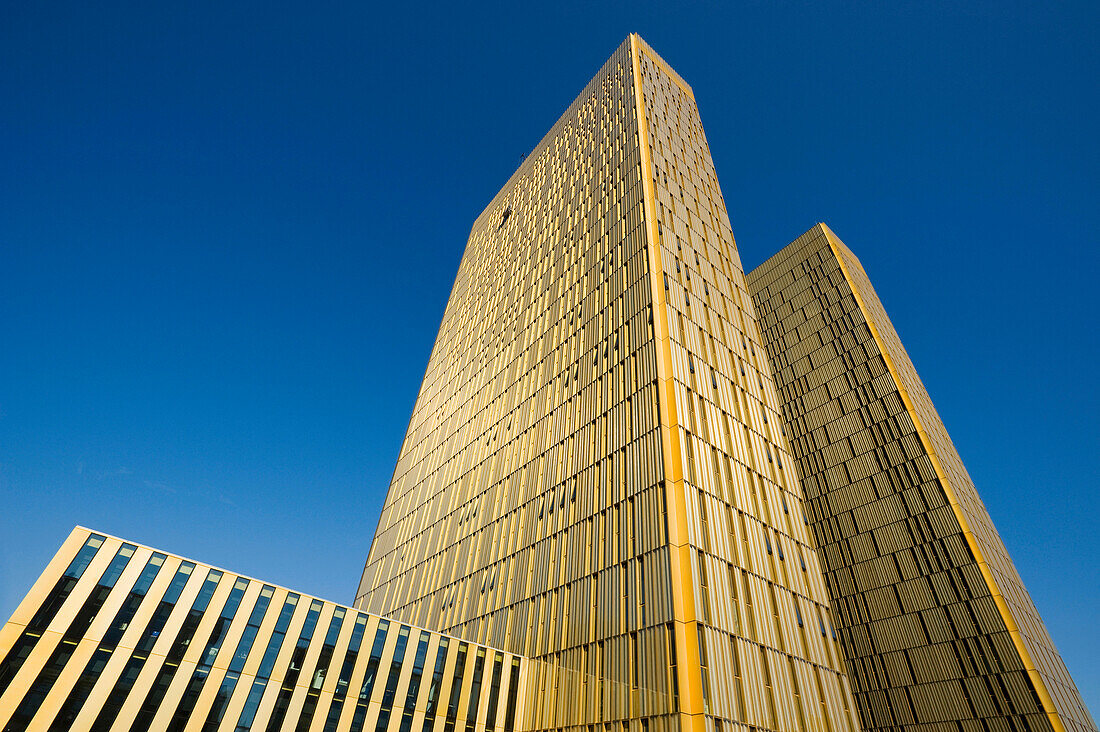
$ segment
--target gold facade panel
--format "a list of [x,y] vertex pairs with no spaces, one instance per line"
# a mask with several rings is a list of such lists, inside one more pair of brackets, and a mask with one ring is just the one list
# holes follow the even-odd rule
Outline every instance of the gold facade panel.
[[931,730],[954,728],[992,730],[1096,730],[914,369],[859,262],[825,225],[818,225],[749,275],[783,408],[785,428],[793,446],[837,621],[864,728]]
[[81,529],[74,531],[0,634],[0,723],[13,730],[301,730],[351,732],[732,732],[857,732],[860,728],[915,732],[1097,732],[860,263],[826,226],[816,227],[745,278],[692,89],[643,41],[633,34],[620,46],[474,222],[470,233],[351,609]]
[[630,718],[641,704],[652,714],[671,713],[667,669],[670,575],[661,484],[665,461],[661,445],[648,257],[632,67],[632,45],[626,41],[474,224],[425,378],[361,585],[359,605],[494,644],[550,662],[539,669],[561,694],[537,707],[538,725],[562,726],[573,722]]
[[[770,373],[691,88],[637,36],[628,38],[474,223],[410,424],[359,589],[357,606],[532,656],[531,672],[549,697],[533,704],[532,728],[572,728],[642,719],[651,728],[714,729],[716,724],[805,729],[824,720],[831,732],[855,732],[855,717],[831,629],[827,598],[783,434]],[[776,700],[753,706],[762,697],[743,691],[750,682]]]
[[521,687],[526,661],[518,656],[388,620],[77,528],[28,597],[22,624],[9,622],[2,632],[16,639],[0,659],[0,725],[8,731],[115,730],[336,730],[340,732],[423,730],[478,732],[524,730],[529,692]]

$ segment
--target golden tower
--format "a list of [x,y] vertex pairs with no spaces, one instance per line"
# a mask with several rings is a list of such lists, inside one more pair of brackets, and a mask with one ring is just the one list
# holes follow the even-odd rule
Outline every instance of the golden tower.
[[692,90],[651,48],[633,34],[615,52],[473,224],[368,557],[356,600],[357,607],[531,658],[534,728],[609,730],[743,729],[855,732],[857,725],[798,483],[781,428],[773,382]]
[[784,424],[795,455],[836,618],[849,675],[864,729],[945,732],[1097,731],[1095,725],[1063,663],[917,373],[858,260],[827,226],[820,223],[753,271],[748,277],[782,402]]

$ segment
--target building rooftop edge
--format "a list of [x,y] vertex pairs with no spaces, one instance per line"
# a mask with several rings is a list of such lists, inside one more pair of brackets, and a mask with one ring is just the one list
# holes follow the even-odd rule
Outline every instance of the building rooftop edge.
[[754,284],[767,274],[767,271],[786,255],[789,249],[797,244],[806,237],[816,232],[823,237],[832,230],[823,222],[819,221],[797,236],[751,270],[745,273],[745,278],[751,294],[754,289]]
[[[331,600],[314,594],[249,575],[187,556],[122,537],[100,530],[78,524],[70,531],[69,535],[82,531],[108,538],[199,565],[253,582],[269,585],[275,588],[337,606],[347,610],[383,619],[406,626],[410,628],[446,637],[473,645],[507,653],[527,661],[529,657],[439,630],[428,628],[378,613],[360,609],[351,604]],[[61,546],[53,553],[56,555]]]
[[586,91],[603,73],[609,62],[624,47],[631,48],[633,40],[637,42],[642,49],[662,66],[663,70],[671,76],[694,98],[694,93],[690,86],[637,32],[629,32],[626,37],[608,56],[595,74],[591,76],[545,133],[527,153],[523,161],[519,164],[486,205],[477,215],[471,223],[471,232],[480,220],[496,205],[499,198],[535,157],[535,153],[541,149],[551,138],[569,115],[573,107]]

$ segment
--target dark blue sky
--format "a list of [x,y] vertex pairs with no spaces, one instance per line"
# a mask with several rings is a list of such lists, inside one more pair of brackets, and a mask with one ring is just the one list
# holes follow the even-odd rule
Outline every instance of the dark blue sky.
[[552,12],[507,2],[483,7],[242,3],[4,3],[0,36],[0,616],[7,617],[72,526],[82,524],[339,601],[350,602],[471,221],[629,31],[637,31],[693,85],[744,263],[751,268],[821,219],[861,257],[1088,704],[1100,711],[1100,597],[1097,388],[1100,164],[1096,3],[990,2],[618,4],[554,3]]

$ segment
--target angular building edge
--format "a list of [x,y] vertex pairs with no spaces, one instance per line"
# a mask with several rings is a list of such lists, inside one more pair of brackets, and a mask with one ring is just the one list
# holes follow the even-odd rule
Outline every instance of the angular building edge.
[[74,528],[0,631],[0,727],[7,730],[263,729],[267,727],[397,732],[415,722],[416,729],[523,730],[529,695],[528,659],[355,609],[80,526]]
[[[641,347],[636,378],[634,404],[635,421],[626,423],[629,436],[620,444],[621,430],[611,431],[613,457],[626,453],[635,438],[646,440],[626,484],[630,501],[638,496],[638,531],[661,536],[652,546],[646,536],[637,554],[627,554],[612,567],[599,565],[584,577],[567,576],[554,564],[551,583],[525,587],[508,584],[508,599],[484,595],[496,586],[497,568],[502,579],[513,577],[512,556],[533,547],[543,534],[529,540],[520,533],[515,547],[499,552],[495,543],[473,563],[466,554],[459,554],[463,569],[440,568],[439,559],[478,532],[495,529],[476,509],[483,491],[488,505],[493,505],[494,478],[474,487],[463,487],[435,504],[433,496],[455,484],[453,477],[437,481],[433,473],[456,453],[453,444],[437,443],[446,456],[437,458],[434,445],[425,445],[436,425],[450,425],[446,411],[436,414],[439,404],[451,403],[455,394],[443,387],[434,392],[423,385],[410,426],[356,598],[357,606],[397,617],[421,617],[424,624],[468,637],[509,637],[517,627],[521,642],[511,649],[525,648],[528,657],[583,657],[579,665],[599,666],[610,681],[631,686],[628,648],[642,647],[641,659],[654,669],[643,671],[642,684],[633,691],[661,697],[659,703],[612,700],[599,710],[600,714],[577,722],[578,729],[597,721],[649,718],[651,729],[665,729],[666,721],[676,726],[667,729],[696,729],[708,723],[706,716],[772,729],[800,722],[810,728],[853,730],[857,723],[839,652],[825,630],[832,625],[828,599],[808,528],[791,517],[800,516],[801,492],[791,472],[782,470],[790,455],[779,429],[771,375],[760,341],[739,259],[691,88],[636,34],[629,35],[474,222],[441,328],[450,326],[451,307],[478,304],[475,317],[505,324],[505,345],[511,347],[517,331],[525,336],[543,311],[534,309],[535,322],[493,309],[499,292],[481,289],[498,278],[485,263],[487,256],[497,269],[516,259],[527,264],[533,250],[567,260],[564,278],[578,271],[592,274],[584,281],[566,279],[570,300],[581,313],[573,284],[579,284],[588,316],[588,336],[611,339],[602,321],[604,310],[624,316],[603,264],[607,262],[606,241],[618,242],[617,270],[630,275],[629,308],[648,300],[642,310],[625,310],[626,318],[633,318],[628,334],[619,321],[610,322],[616,336],[627,335],[627,350]],[[536,625],[525,627],[540,618],[559,619],[573,610],[572,621],[581,631],[588,627],[598,589],[606,593],[620,571],[631,589],[615,590],[625,608],[627,600],[648,610],[649,619],[631,626],[637,610],[628,608],[613,621],[601,619],[599,632],[573,633],[569,643],[547,643]],[[487,464],[500,447],[480,448],[495,442],[499,431],[523,437],[540,422],[516,422],[514,433],[512,420],[493,421],[517,406],[501,393],[507,408],[490,419],[491,430],[478,425],[479,442],[461,436],[458,449],[475,448],[464,455],[465,466]],[[562,486],[584,476],[560,478],[528,495],[535,485],[532,473],[518,489],[541,523],[543,498],[562,495]],[[434,348],[427,375],[439,380],[436,358],[452,358],[459,366],[467,362],[461,354],[484,348],[485,341],[469,338],[460,330],[460,339],[450,341],[450,356]],[[568,224],[532,232],[530,226],[545,202]],[[619,502],[625,509],[626,499],[597,507],[597,514],[583,514],[576,522],[599,520],[592,529],[605,532],[604,513],[618,517]],[[469,394],[496,388],[489,379],[465,385],[457,401],[472,399]],[[567,434],[582,434],[593,415],[579,418],[562,423]],[[605,379],[621,357],[617,344],[610,368],[605,348],[599,379]],[[560,285],[556,268],[548,284],[540,278],[536,297]],[[524,564],[517,575],[522,582],[531,567],[543,582],[544,564]],[[713,449],[727,456],[720,480],[709,472],[712,456],[715,475],[720,470]],[[521,340],[509,359],[519,354],[526,359],[534,342]],[[693,375],[692,356],[710,377],[705,385]],[[707,435],[706,419],[722,420],[723,413],[729,420],[723,427],[713,422],[713,436]],[[591,354],[592,342],[585,343],[581,329],[581,351],[571,348],[571,360],[583,351]],[[653,564],[645,564],[645,590],[634,571],[654,556]],[[541,277],[543,271],[538,264],[517,271],[523,279],[533,270]],[[538,387],[560,385],[552,370],[548,381],[537,381]],[[558,716],[548,726],[570,727],[575,724]],[[561,524],[551,536],[560,539],[573,524]],[[478,326],[473,331],[495,337],[498,329]],[[714,323],[705,343],[695,333]],[[432,465],[426,469],[418,464],[422,455],[431,455]],[[511,503],[492,515],[509,519]],[[610,291],[612,310],[605,303],[591,307]],[[543,363],[537,359],[524,364],[518,374],[532,373],[530,363]],[[705,514],[713,509],[716,521],[707,528]],[[794,563],[790,572],[784,562],[784,547]],[[591,366],[583,367],[585,384],[591,383]],[[789,542],[772,553],[771,540]],[[803,614],[811,618],[812,631],[804,630]],[[568,458],[562,453],[555,473],[563,469]],[[519,475],[518,462],[502,473]],[[492,404],[497,397],[491,392],[480,405]],[[664,687],[664,674],[671,670],[672,684]],[[514,286],[521,293],[526,285],[522,278]],[[584,440],[573,447],[584,456]],[[666,627],[670,635],[667,650],[663,647]],[[570,360],[568,371],[576,382],[576,373]],[[667,531],[663,529],[661,512],[668,518]],[[519,307],[532,307],[533,303],[520,299]],[[567,444],[558,436],[549,445]],[[646,334],[645,311],[652,323]],[[661,490],[652,507],[647,500]],[[488,355],[495,356],[498,346],[491,345]],[[656,426],[649,420],[651,408],[656,416]],[[708,669],[703,650],[707,646],[710,665]],[[679,318],[679,336],[671,332]],[[741,612],[752,616],[741,625]],[[571,590],[574,606],[565,605]],[[696,464],[690,480],[684,475]],[[712,501],[703,511],[699,502]],[[656,181],[659,166],[664,181]],[[468,520],[476,516],[479,522],[471,526]],[[647,111],[647,94],[654,108]],[[735,530],[733,517],[742,516]],[[415,577],[425,571],[426,582]],[[509,486],[508,498],[518,490]],[[551,410],[562,406],[548,401]],[[713,571],[709,586],[704,578]],[[707,684],[713,685],[709,702]],[[709,607],[718,604],[711,618]],[[703,538],[709,530],[715,539]],[[556,355],[540,353],[538,359]],[[407,481],[397,490],[397,480]],[[421,411],[432,416],[421,420]],[[610,157],[596,157],[610,150]],[[555,304],[555,318],[562,316]],[[798,573],[799,557],[805,558]],[[664,239],[659,235],[663,219]],[[433,481],[429,490],[425,475]],[[605,112],[619,102],[607,117]]]
[[870,330],[880,350],[910,417],[916,425],[921,442],[933,465],[971,552],[994,599],[1003,620],[1056,732],[1065,732],[1065,726],[1043,679],[1033,660],[1017,623],[991,571],[981,547],[961,506],[957,492],[942,465],[937,451],[914,404],[908,389],[879,329],[878,325],[850,271],[847,259],[851,260],[867,278],[861,263],[826,224],[820,222],[818,226],[826,238]]
[[[816,236],[824,237],[874,341],[907,412],[914,424],[922,447],[930,460],[970,552],[995,603],[996,607],[1053,730],[1057,732],[1067,732],[1064,716],[1048,687],[1049,683],[1056,683],[1074,697],[1072,702],[1082,712],[1070,727],[1071,732],[1098,729],[1010,559],[991,520],[984,529],[986,536],[984,540],[975,533],[957,487],[941,461],[940,450],[954,451],[955,461],[970,485],[964,487],[988,520],[988,515],[951,442],[914,369],[858,258],[824,222],[819,222],[745,276],[755,299],[771,281],[768,277],[780,262],[801,246],[803,241]],[[1007,600],[986,557],[987,551],[981,544],[997,543],[1008,564],[1008,570],[1025,596],[1042,636],[1035,639],[1021,632],[1021,625]],[[1033,659],[1032,643],[1047,646],[1060,668],[1044,672]],[[913,388],[920,391],[930,413],[923,418],[910,392]],[[898,356],[909,363],[909,379],[905,376],[897,361]],[[890,330],[899,355],[883,335],[882,328]],[[930,430],[938,432],[942,447],[938,450]],[[878,304],[877,310],[867,302],[870,297]],[[1059,675],[1060,670],[1064,680],[1046,677]],[[860,278],[853,276],[853,269],[858,269]]]
[[645,228],[652,302],[657,377],[658,407],[664,468],[665,494],[668,529],[669,571],[676,590],[673,594],[672,614],[676,632],[676,642],[684,659],[677,667],[681,698],[680,711],[682,732],[701,732],[706,728],[700,674],[690,672],[699,666],[698,626],[694,606],[694,585],[691,569],[688,521],[677,431],[676,401],[673,391],[673,371],[668,329],[667,304],[664,296],[662,264],[656,221],[656,197],[645,103],[640,70],[640,55],[646,47],[639,35],[631,34],[629,38],[642,170]]
[[[100,729],[248,729],[252,725],[346,731],[517,732],[555,727],[577,731],[621,724],[623,732],[720,732],[730,719],[735,729],[801,729],[803,732],[858,732],[858,716],[872,721],[866,726],[879,732],[1095,732],[1095,726],[863,270],[861,263],[823,222],[745,276],[742,270],[691,87],[639,35],[631,32],[474,220],[352,605],[346,606],[76,526],[0,632],[0,726],[53,732],[66,727]],[[641,342],[634,391],[624,391],[627,405],[626,448],[614,443],[610,456],[596,457],[608,497],[615,490],[600,460],[625,459],[632,435],[641,435],[649,451],[635,453],[629,479],[624,466],[620,491],[629,496],[629,513],[622,495],[599,507],[586,528],[589,543],[569,544],[564,538],[572,522],[547,519],[547,525],[511,523],[512,531],[533,526],[560,541],[549,546],[595,553],[629,531],[634,550],[611,550],[608,567],[595,562],[587,575],[572,577],[551,561],[548,571],[560,574],[514,603],[530,602],[520,615],[531,640],[553,634],[555,605],[561,588],[565,613],[555,619],[562,636],[592,622],[585,641],[514,643],[510,607],[479,600],[472,615],[414,615],[423,601],[435,606],[432,594],[405,597],[405,603],[382,607],[386,597],[370,597],[380,578],[401,578],[400,565],[371,565],[376,550],[399,547],[421,535],[408,533],[388,512],[412,497],[399,472],[410,444],[434,433],[417,420],[424,398],[434,420],[441,419],[432,384],[441,374],[463,374],[470,363],[443,349],[462,368],[438,370],[437,349],[456,333],[444,330],[454,303],[467,298],[486,309],[471,317],[491,318],[495,292],[487,298],[470,283],[512,284],[486,278],[485,267],[533,251],[578,258],[564,269],[563,279],[579,265],[581,302],[633,295],[633,309],[606,334],[619,352],[619,329]],[[802,460],[785,420],[779,365],[763,330],[766,307],[753,303],[762,274],[808,237],[825,242],[837,269],[830,270],[833,285],[842,280],[884,363],[875,365],[876,385],[891,383],[931,468],[921,462],[927,486],[938,480],[936,519],[949,529],[979,616],[968,606],[980,635],[984,623],[998,628],[988,659],[975,647],[987,671],[948,679],[959,686],[972,712],[976,707],[964,685],[976,675],[998,677],[997,660],[1019,658],[1010,680],[997,678],[1012,715],[975,712],[971,717],[958,699],[918,699],[916,708],[941,715],[930,723],[919,717],[907,688],[904,697],[889,695],[905,684],[851,691],[867,670],[826,639],[826,619],[842,633],[847,618],[829,615],[851,598],[828,595],[823,573],[838,569],[801,510],[809,489],[790,471]],[[449,600],[452,609],[459,589],[492,597],[499,568],[512,559],[498,557],[434,591],[427,582],[411,583]],[[595,223],[577,235],[572,224],[549,228],[550,249],[522,240],[538,210],[531,199],[554,201],[569,216]],[[599,248],[619,233],[617,267],[638,275],[616,296],[611,280],[603,278],[606,251]],[[568,176],[537,158],[554,144],[564,148],[581,141]],[[483,494],[472,493],[450,519],[460,527],[480,512]],[[620,110],[609,117],[619,136],[592,130],[609,120],[592,112],[611,94]],[[868,644],[875,673],[894,674],[889,648]],[[548,494],[551,515],[559,485],[536,489],[527,502],[533,514]],[[655,686],[637,682],[637,663],[662,665]],[[508,331],[479,329],[469,347],[498,348],[492,339]],[[490,610],[509,612],[506,632],[486,633]],[[656,547],[638,540],[628,522],[650,521]],[[595,385],[621,365],[606,352]],[[565,417],[564,429],[578,436],[582,390],[577,397],[576,419]],[[503,416],[474,441],[495,444]],[[582,646],[585,663],[572,668],[559,660]],[[562,509],[568,483],[591,487],[578,473],[560,482]],[[610,412],[596,410],[607,451]],[[488,264],[474,236],[493,238]],[[552,180],[559,187],[532,188],[528,176]],[[527,566],[527,589],[542,566],[533,558]],[[414,505],[423,529],[431,499]],[[925,629],[915,645],[942,643]],[[523,297],[500,299],[518,308],[533,308]],[[466,524],[467,539],[492,524]],[[649,313],[648,341],[636,325]],[[901,714],[875,706],[909,703]],[[645,483],[644,491],[626,493],[626,483]],[[493,450],[471,456],[496,464]],[[641,602],[643,621],[626,620]],[[570,185],[586,189],[585,195],[564,195]],[[893,725],[874,724],[880,713],[895,720]],[[661,490],[651,504],[634,498]],[[589,446],[580,440],[570,443],[578,454]],[[498,504],[501,519],[509,515],[503,497]],[[603,326],[591,319],[590,340]],[[447,545],[436,546],[437,557],[447,557]],[[743,597],[749,622],[741,624]],[[515,575],[501,572],[501,587]]]

